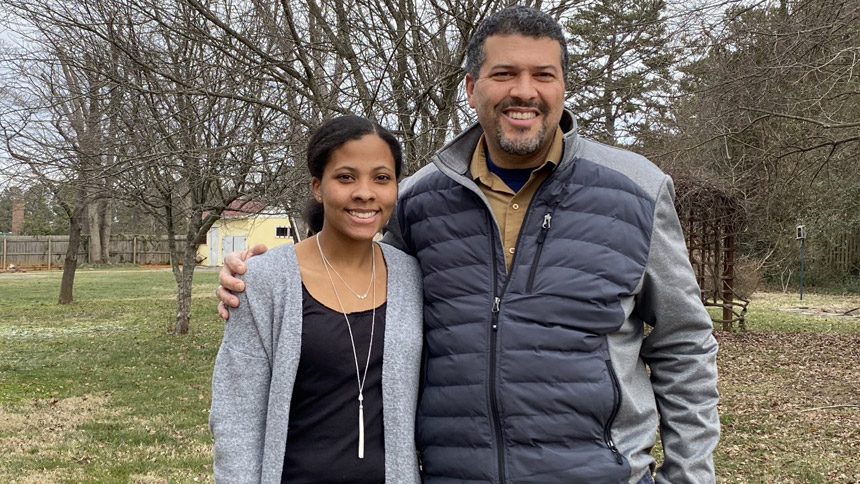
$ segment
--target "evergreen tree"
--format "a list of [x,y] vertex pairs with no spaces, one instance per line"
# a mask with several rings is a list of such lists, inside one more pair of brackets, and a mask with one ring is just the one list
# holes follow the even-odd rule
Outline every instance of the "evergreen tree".
[[11,232],[12,210],[14,197],[18,195],[18,188],[8,188],[0,192],[0,234]]
[[0,233],[10,233],[12,229],[12,210],[14,200],[21,200],[24,205],[24,215],[21,228],[21,235],[62,235],[68,232],[68,221],[61,209],[55,202],[49,191],[38,185],[25,190],[17,187],[8,188],[0,192]]
[[24,198],[24,218],[22,226],[22,235],[64,235],[68,233],[68,219],[63,210],[56,201],[50,191],[40,186],[34,186],[26,191]]
[[664,15],[666,4],[663,0],[595,0],[581,5],[567,23],[571,55],[569,84],[571,93],[571,103],[584,134],[607,143],[631,145],[639,141],[642,134],[652,129],[652,124],[660,122],[667,109],[667,96],[671,79],[671,69],[676,57],[671,45]]

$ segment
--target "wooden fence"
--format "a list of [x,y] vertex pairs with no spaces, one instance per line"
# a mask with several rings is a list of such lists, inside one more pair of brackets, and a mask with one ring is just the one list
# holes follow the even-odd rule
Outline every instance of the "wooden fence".
[[[0,259],[3,269],[13,265],[23,268],[62,268],[68,246],[68,236],[3,236],[0,242]],[[167,236],[141,236],[117,235],[111,237],[109,246],[110,264],[126,263],[150,265],[170,265],[169,241]],[[88,263],[87,240],[85,235],[78,253],[79,263]],[[185,241],[184,236],[175,238],[179,249],[184,251]]]
[[820,263],[824,270],[832,273],[843,274],[848,273],[853,274],[857,274],[860,269],[860,227],[855,227],[853,230],[841,231],[835,233],[829,234],[821,240],[811,240],[812,245],[820,250]]

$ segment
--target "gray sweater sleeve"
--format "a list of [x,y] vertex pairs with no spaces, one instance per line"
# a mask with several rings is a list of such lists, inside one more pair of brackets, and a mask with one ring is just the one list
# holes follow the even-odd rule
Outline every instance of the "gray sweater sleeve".
[[[260,483],[262,472],[265,428],[271,372],[271,347],[253,311],[260,308],[252,308],[246,291],[239,295],[240,306],[232,310],[229,320],[225,323],[223,340],[217,356],[213,374],[212,401],[209,423],[214,439],[214,471],[216,483]],[[254,277],[245,277],[249,290],[258,288],[249,280]]]
[[660,428],[665,457],[657,476],[657,484],[707,484],[715,482],[713,459],[712,455],[719,438],[719,432],[716,353],[717,344],[713,334],[713,324],[701,301],[699,289],[689,262],[682,230],[673,204],[674,192],[671,180],[667,177],[658,194],[651,248],[637,308],[641,317],[654,327],[643,343],[640,355],[650,368],[652,384],[660,415]]

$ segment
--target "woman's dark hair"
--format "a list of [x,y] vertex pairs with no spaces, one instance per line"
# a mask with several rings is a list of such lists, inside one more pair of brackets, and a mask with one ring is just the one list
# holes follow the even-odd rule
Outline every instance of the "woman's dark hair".
[[[375,122],[360,116],[349,115],[334,118],[326,122],[315,131],[308,142],[307,151],[307,165],[311,176],[322,180],[324,169],[334,151],[349,141],[357,140],[367,135],[376,135],[388,145],[395,163],[395,175],[399,178],[402,167],[402,149],[398,140],[386,129]],[[304,213],[304,219],[312,233],[316,233],[322,230],[324,216],[323,205],[311,197]]]
[[306,235],[308,237],[321,231],[324,223],[324,206],[314,198],[312,196],[307,202],[306,206],[303,213],[303,219],[308,227],[308,231]]

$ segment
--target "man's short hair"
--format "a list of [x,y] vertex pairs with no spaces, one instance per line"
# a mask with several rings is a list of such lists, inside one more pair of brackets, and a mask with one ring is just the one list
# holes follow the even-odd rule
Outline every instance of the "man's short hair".
[[558,41],[561,48],[561,63],[565,82],[567,78],[569,57],[566,40],[561,27],[558,22],[549,15],[539,10],[523,6],[513,6],[499,11],[486,18],[478,27],[467,45],[465,71],[474,79],[478,78],[480,68],[485,60],[484,44],[487,38],[494,35],[521,35],[536,38],[550,38]]

